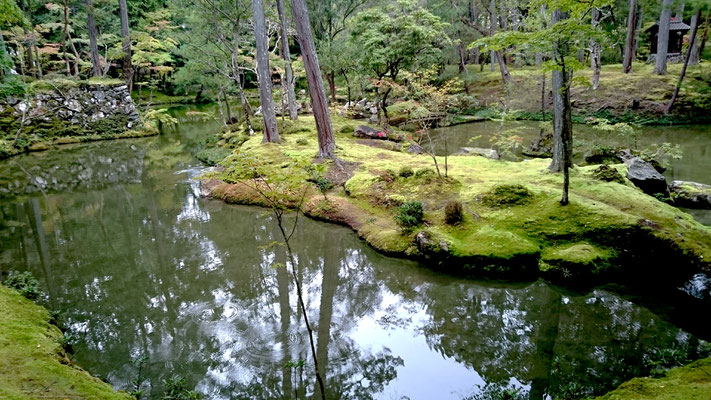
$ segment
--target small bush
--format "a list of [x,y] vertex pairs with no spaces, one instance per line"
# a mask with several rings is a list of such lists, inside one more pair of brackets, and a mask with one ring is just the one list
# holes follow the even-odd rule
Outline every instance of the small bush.
[[39,288],[39,282],[29,271],[23,272],[12,271],[7,279],[4,283],[4,285],[17,291],[23,296],[31,300],[34,300],[38,298],[41,292]]
[[351,125],[344,125],[344,126],[340,128],[339,133],[344,134],[350,134],[354,133],[355,130],[353,126]]
[[449,201],[445,207],[445,222],[450,225],[455,225],[460,223],[463,219],[463,208],[461,202],[457,201]]
[[403,166],[399,171],[398,175],[401,177],[406,178],[414,175],[414,172],[412,168],[408,166]]
[[403,204],[399,207],[399,211],[395,218],[400,225],[405,228],[412,228],[421,225],[423,221],[424,213],[422,203],[418,201],[410,201]]
[[173,377],[163,381],[165,388],[162,398],[162,400],[198,400],[202,398],[201,394],[193,390],[189,390],[185,378],[177,376]]
[[437,174],[436,173],[433,169],[429,168],[425,168],[419,170],[415,172],[415,177],[418,178],[426,178],[433,177]]
[[296,144],[302,146],[308,145],[308,140],[304,138],[300,138],[296,140]]
[[527,204],[530,202],[533,195],[525,186],[518,184],[506,185],[497,185],[490,191],[481,195],[481,202],[485,205],[493,208]]
[[314,183],[318,186],[320,191],[324,193],[333,188],[334,186],[332,182],[328,179],[324,177],[319,177],[317,178],[316,178]]

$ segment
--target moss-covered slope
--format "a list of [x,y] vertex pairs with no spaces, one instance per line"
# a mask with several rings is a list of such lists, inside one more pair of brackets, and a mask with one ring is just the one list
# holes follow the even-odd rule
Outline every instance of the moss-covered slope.
[[[345,133],[337,135],[339,163],[326,162],[319,173],[310,170],[317,148],[312,118],[303,117],[297,124],[312,129],[290,129],[282,144],[261,144],[261,136],[240,140],[224,163],[226,169],[206,186],[211,195],[229,202],[263,205],[264,200],[249,178],[260,177],[284,187],[291,206],[299,202],[302,187],[319,174],[336,184],[324,197],[311,185],[303,204],[306,213],[312,217],[349,225],[372,246],[386,253],[427,258],[446,268],[479,272],[542,274],[561,280],[581,280],[618,272],[618,265],[634,265],[646,273],[660,272],[654,268],[666,268],[671,273],[693,270],[708,270],[711,257],[711,228],[699,224],[689,215],[641,192],[630,183],[602,182],[593,177],[594,167],[576,167],[571,174],[571,205],[560,206],[562,176],[547,172],[548,160],[539,159],[516,163],[471,156],[451,156],[448,160],[448,177],[438,178],[431,157],[383,148],[377,141],[356,139]],[[425,211],[425,222],[420,226],[404,232],[394,217],[403,201],[422,201]],[[444,208],[453,199],[464,205],[464,222],[454,226],[445,224]],[[524,201],[490,198],[494,196],[507,196],[506,187],[522,187],[529,193]],[[334,117],[335,131],[350,131],[343,127],[356,122]],[[402,167],[410,167],[414,173],[398,173]],[[445,160],[441,156],[438,162],[443,175]],[[421,232],[428,241],[415,240]],[[618,169],[625,175],[625,166],[617,165]],[[670,269],[669,265],[686,267]]]
[[692,363],[686,366],[673,369],[667,372],[665,376],[660,378],[635,378],[623,384],[613,391],[595,400],[711,400],[711,358],[706,358]]
[[49,324],[48,312],[43,308],[20,296],[17,292],[0,285],[0,398],[21,400],[39,398],[64,399],[132,399],[127,394],[115,392],[112,387],[73,365],[64,353],[60,344],[61,333],[58,328]]

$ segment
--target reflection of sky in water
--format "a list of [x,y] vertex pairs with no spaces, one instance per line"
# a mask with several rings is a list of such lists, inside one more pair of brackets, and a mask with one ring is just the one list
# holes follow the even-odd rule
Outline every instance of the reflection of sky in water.
[[[280,235],[266,210],[231,206],[199,198],[199,187],[194,178],[201,170],[180,165],[173,169],[149,168],[141,183],[115,185],[99,191],[52,194],[40,198],[0,201],[3,222],[0,226],[0,269],[29,268],[50,294],[50,307],[62,311],[69,330],[80,338],[75,357],[83,367],[126,390],[137,373],[130,359],[147,353],[146,388],[159,393],[162,380],[179,374],[209,398],[284,398],[286,393],[313,394],[313,366],[290,271],[273,266],[286,262],[283,246],[270,246]],[[329,398],[430,399],[460,398],[475,391],[477,385],[494,382],[523,388],[540,397],[571,382],[594,392],[609,389],[641,370],[644,356],[661,348],[692,349],[695,338],[643,308],[601,289],[585,295],[565,294],[543,283],[511,284],[479,282],[440,275],[408,261],[386,258],[366,246],[350,230],[303,219],[293,241],[309,317],[313,325],[320,365],[325,366]],[[307,359],[302,371],[290,365]]]

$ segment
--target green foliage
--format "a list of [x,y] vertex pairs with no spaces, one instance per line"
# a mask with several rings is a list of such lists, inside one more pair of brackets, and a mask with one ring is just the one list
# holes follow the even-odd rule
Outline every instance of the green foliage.
[[496,186],[490,191],[481,195],[481,202],[488,207],[497,208],[526,204],[532,201],[533,195],[525,186],[518,184],[503,184]]
[[175,127],[178,122],[178,120],[170,115],[168,109],[150,109],[143,117],[146,125],[151,128],[156,129],[160,129],[161,127],[165,127],[170,128]]
[[39,286],[39,281],[28,271],[23,272],[11,271],[7,279],[3,283],[4,285],[17,291],[23,296],[31,300],[37,299],[41,293]]
[[423,224],[424,214],[422,203],[418,201],[407,201],[398,208],[398,214],[394,217],[399,225],[406,229],[410,229]]
[[398,174],[398,176],[403,178],[407,178],[414,175],[414,173],[413,169],[409,166],[402,166],[399,171]]
[[445,209],[445,222],[449,225],[456,225],[463,221],[464,216],[463,209],[461,202],[455,200],[451,200],[446,203]]
[[173,376],[173,377],[162,381],[165,388],[163,395],[160,399],[164,400],[198,400],[202,398],[202,395],[196,391],[189,389],[187,384],[185,378],[178,376]]
[[0,99],[3,99],[7,97],[12,96],[21,97],[26,93],[27,89],[27,85],[20,79],[14,76],[5,77],[0,80]]

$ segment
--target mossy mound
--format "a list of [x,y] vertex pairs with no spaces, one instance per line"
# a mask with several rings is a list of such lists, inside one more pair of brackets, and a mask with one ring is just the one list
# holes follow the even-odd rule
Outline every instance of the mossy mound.
[[58,399],[133,399],[130,395],[115,392],[110,385],[92,376],[72,364],[62,349],[61,342],[62,334],[56,326],[50,325],[48,312],[43,308],[20,296],[17,292],[0,285],[0,398],[7,399],[51,398]]
[[673,369],[666,372],[665,376],[658,378],[635,378],[621,385],[615,390],[597,398],[594,400],[711,400],[711,358],[706,358],[692,363],[686,366]]
[[503,184],[495,186],[492,190],[481,195],[480,199],[483,204],[489,207],[496,208],[506,207],[526,204],[531,202],[533,195],[525,186],[518,184]]
[[[629,183],[605,182],[595,178],[593,172],[597,166],[577,167],[571,170],[570,205],[560,206],[562,175],[548,172],[549,160],[533,160],[519,163],[475,157],[449,157],[447,171],[444,158],[437,158],[441,175],[437,174],[431,157],[370,147],[347,134],[337,134],[339,163],[355,166],[342,185],[337,185],[324,195],[310,182],[314,178],[305,168],[338,168],[331,160],[318,165],[314,122],[312,117],[301,117],[301,123],[310,124],[313,131],[290,134],[282,144],[261,144],[261,136],[251,137],[222,162],[226,169],[212,176],[224,182],[207,191],[216,197],[239,203],[269,205],[245,184],[264,181],[286,189],[288,204],[298,204],[304,187],[308,187],[303,204],[306,213],[315,218],[349,225],[372,246],[386,253],[417,258],[424,258],[416,240],[418,233],[425,230],[430,241],[447,250],[426,259],[449,270],[491,274],[505,274],[509,277],[544,275],[563,281],[581,281],[592,283],[598,280],[616,279],[621,271],[633,275],[645,270],[645,276],[670,277],[700,270],[711,271],[711,229],[696,222],[690,215],[644,194]],[[395,220],[400,205],[417,200],[423,204],[423,226],[409,231],[402,229]],[[450,201],[459,201],[462,207],[462,221],[455,225],[447,225],[445,208]],[[334,115],[334,131],[352,122]],[[613,165],[621,174],[627,173],[625,165]],[[669,270],[668,265],[683,266]]]
[[621,184],[625,184],[625,180],[623,176],[615,167],[607,165],[601,165],[593,171],[593,177],[601,181],[608,182],[616,182]]

